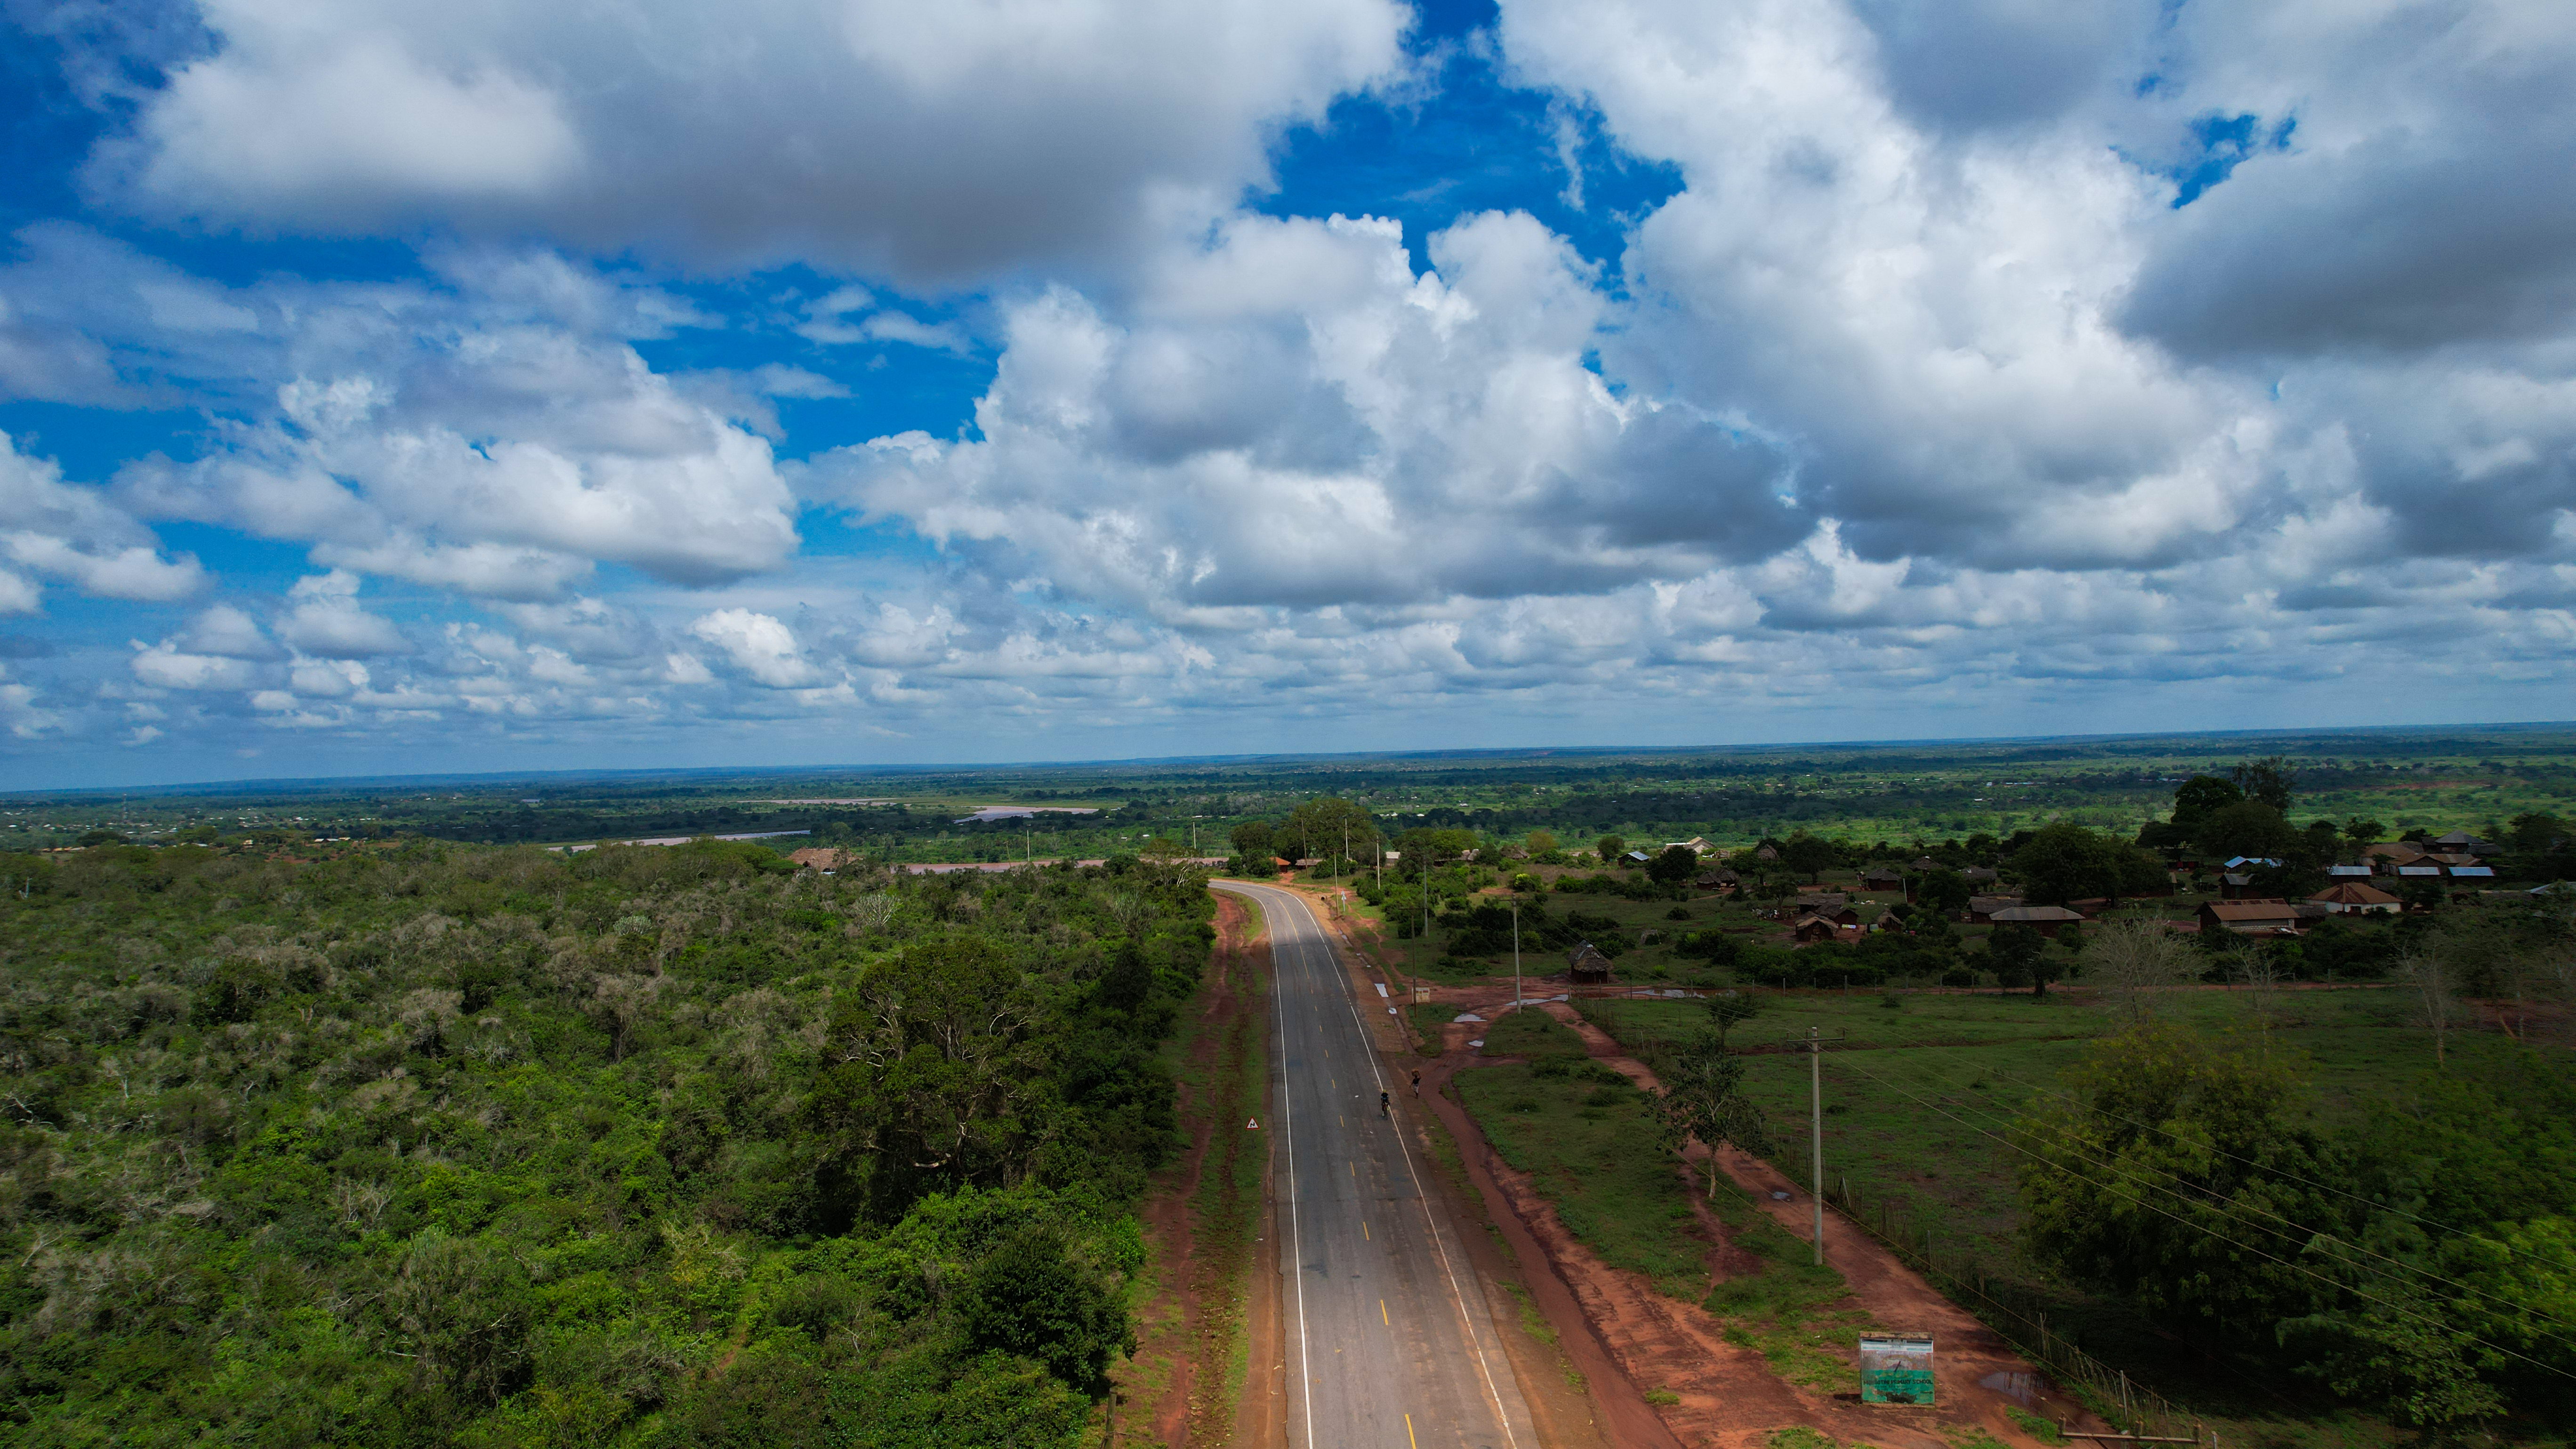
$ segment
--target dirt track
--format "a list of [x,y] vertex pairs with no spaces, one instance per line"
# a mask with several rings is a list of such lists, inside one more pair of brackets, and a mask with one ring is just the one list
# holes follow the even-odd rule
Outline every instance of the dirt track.
[[[1616,1387],[1595,1376],[1596,1396],[1615,1442],[1625,1445],[1754,1448],[1781,1426],[1808,1425],[1837,1437],[1905,1449],[1948,1449],[1943,1435],[1973,1426],[2012,1446],[2040,1444],[2006,1415],[2006,1406],[2101,1427],[1998,1337],[1846,1221],[1829,1214],[1827,1250],[1851,1287],[1851,1303],[1888,1330],[1934,1332],[1940,1344],[1937,1410],[1862,1408],[1853,1398],[1821,1396],[1780,1379],[1752,1349],[1727,1342],[1722,1325],[1704,1310],[1657,1294],[1641,1276],[1612,1268],[1571,1236],[1532,1183],[1495,1156],[1463,1110],[1442,1091],[1436,1108],[1460,1142],[1471,1144],[1470,1175],[1511,1221],[1505,1232],[1553,1268],[1563,1303],[1540,1306],[1578,1306],[1586,1349],[1617,1369]],[[1802,1240],[1810,1238],[1810,1199],[1767,1164],[1729,1148],[1719,1166],[1783,1227]],[[1658,1086],[1651,1072],[1561,1002],[1543,1007],[1580,1033],[1590,1054],[1651,1091]],[[1452,1074],[1479,1064],[1467,1041],[1472,1027],[1453,1025],[1445,1032],[1444,1053],[1425,1070],[1425,1089],[1444,1089]],[[1742,1264],[1743,1252],[1725,1245],[1722,1227],[1702,1206],[1698,1210],[1713,1282]],[[1440,995],[1489,1019],[1509,1007],[1509,989]],[[1648,1388],[1677,1394],[1679,1403],[1655,1409],[1641,1397]],[[1693,1144],[1692,1161],[1705,1162],[1705,1149]]]

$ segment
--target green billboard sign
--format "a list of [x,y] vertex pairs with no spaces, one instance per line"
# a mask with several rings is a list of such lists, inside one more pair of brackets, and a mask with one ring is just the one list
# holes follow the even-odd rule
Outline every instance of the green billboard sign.
[[1859,1341],[1859,1363],[1863,1403],[1930,1406],[1935,1404],[1934,1363],[1934,1341],[1931,1334],[1885,1334],[1864,1334]]

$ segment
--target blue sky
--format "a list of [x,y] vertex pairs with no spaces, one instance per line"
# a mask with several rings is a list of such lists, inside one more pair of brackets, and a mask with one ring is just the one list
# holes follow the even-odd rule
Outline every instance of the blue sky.
[[2570,32],[2546,4],[2448,2],[2329,14],[2172,5],[1609,3],[780,4],[747,18],[634,0],[575,23],[543,9],[11,0],[0,84],[0,780],[22,787],[404,770],[1066,758],[1271,750],[1888,737],[2562,718],[2576,604],[2576,166]]

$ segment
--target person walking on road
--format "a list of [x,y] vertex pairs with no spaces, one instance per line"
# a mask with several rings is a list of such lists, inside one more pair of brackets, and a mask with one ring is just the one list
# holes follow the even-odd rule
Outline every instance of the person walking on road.
[[1382,1090],[1380,1095],[1381,1099],[1381,1109],[1382,1115],[1391,1116],[1391,1098],[1389,1093]]

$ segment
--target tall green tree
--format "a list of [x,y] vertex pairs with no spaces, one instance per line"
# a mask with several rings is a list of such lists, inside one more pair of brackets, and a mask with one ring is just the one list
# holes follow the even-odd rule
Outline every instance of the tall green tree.
[[1709,1020],[1714,1029],[1718,1046],[1723,1049],[1732,1028],[1761,1014],[1764,1008],[1761,998],[1744,992],[1721,992],[1710,994],[1702,999]]
[[2246,798],[2260,802],[2286,816],[2291,806],[2297,778],[2297,770],[2290,760],[2280,755],[2244,761],[2232,767],[2230,778]]
[[1251,820],[1235,825],[1229,837],[1237,857],[1257,867],[1264,865],[1275,857],[1277,830],[1270,822],[1263,820]]
[[2176,790],[2170,818],[2172,824],[2189,830],[2215,811],[2237,803],[2245,798],[2244,792],[2232,780],[2200,773],[2184,781]]
[[1986,950],[1989,968],[1995,972],[2001,985],[2014,988],[2029,986],[2035,996],[2045,994],[2048,982],[2062,973],[2062,967],[2046,955],[2046,940],[2032,927],[2015,923],[2008,923],[1995,928],[1988,938]]
[[1715,1148],[1726,1143],[1759,1156],[1773,1151],[1761,1108],[1744,1093],[1744,1061],[1726,1050],[1720,1037],[1708,1035],[1695,1038],[1670,1052],[1658,1076],[1664,1091],[1655,1104],[1668,1148],[1679,1153],[1693,1137],[1713,1151],[1707,1166],[1707,1194],[1713,1201],[1723,1172],[1713,1156]]
[[1700,864],[1696,853],[1684,845],[1673,845],[1667,847],[1648,864],[1647,873],[1650,879],[1667,886],[1678,885],[1689,881],[1696,873]]
[[2216,810],[2201,820],[2195,828],[2195,841],[2204,855],[2222,860],[2241,856],[2276,859],[2286,857],[2294,847],[2296,833],[2278,809],[2260,800],[2246,799]]
[[2213,1042],[2176,1024],[2150,1023],[2101,1040],[2067,1076],[2065,1094],[2045,1094],[2017,1125],[2015,1140],[2027,1154],[2018,1171],[2026,1243],[2036,1259],[2077,1281],[2124,1296],[2176,1331],[2214,1334],[2238,1345],[2263,1346],[2281,1321],[2319,1311],[2335,1300],[2299,1257],[2310,1235],[2345,1230],[2345,1200],[2315,1185],[2338,1180],[2326,1141],[2308,1121],[2305,1092],[2289,1053],[2273,1044]]
[[1807,875],[1811,884],[1819,882],[1822,871],[1835,867],[1838,862],[1838,853],[1829,840],[1800,831],[1793,834],[1781,847],[1781,862],[1793,871]]

